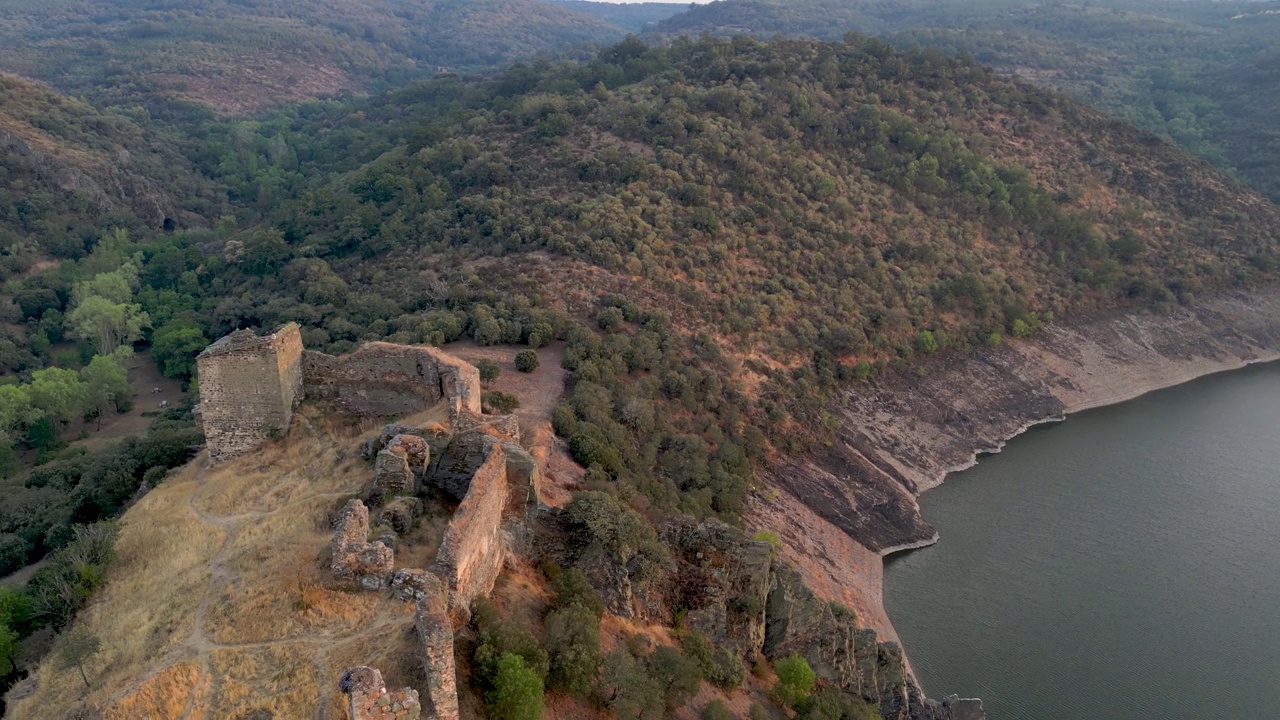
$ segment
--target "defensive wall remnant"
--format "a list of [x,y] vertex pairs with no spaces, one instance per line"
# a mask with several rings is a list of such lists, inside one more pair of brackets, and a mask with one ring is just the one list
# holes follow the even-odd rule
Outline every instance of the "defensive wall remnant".
[[296,405],[302,398],[303,383],[301,361],[303,347],[298,324],[289,323],[269,334],[260,336],[250,330],[236,331],[211,344],[197,358],[201,402],[198,411],[209,451],[210,462],[218,462],[246,452],[270,437],[287,429]]
[[446,402],[453,416],[481,413],[479,373],[475,367],[435,348],[371,341],[348,355],[338,357],[304,349],[297,323],[288,323],[271,333],[261,336],[250,330],[238,330],[209,345],[197,358],[201,404],[197,409],[205,434],[211,463],[221,462],[246,452],[287,429],[295,407],[304,398],[331,403],[346,413],[362,417],[393,417],[411,414]]
[[[347,697],[350,720],[459,720],[454,659],[454,628],[466,622],[472,600],[491,592],[510,552],[519,552],[528,545],[527,519],[537,508],[540,476],[536,461],[520,445],[519,424],[514,416],[483,416],[478,369],[435,348],[372,342],[341,358],[303,349],[298,325],[290,323],[265,336],[239,330],[210,345],[198,358],[201,400],[198,410],[206,435],[211,463],[239,456],[286,429],[301,399],[330,404],[343,414],[394,419],[446,403],[450,422],[421,429],[394,423],[363,444],[364,457],[373,461],[373,481],[365,499],[348,500],[337,516],[329,561],[330,576],[337,585],[353,590],[390,591],[393,597],[415,604],[415,626],[427,682],[422,695],[411,687],[389,693],[378,670],[364,665],[344,671],[338,686]],[[395,545],[423,511],[423,501],[437,491],[458,504],[429,568],[395,568]],[[387,532],[371,541],[371,511]]]
[[351,720],[418,720],[422,710],[417,691],[407,687],[391,692],[386,689],[380,671],[367,666],[360,666],[346,670],[340,681],[340,689],[348,698],[348,713]]

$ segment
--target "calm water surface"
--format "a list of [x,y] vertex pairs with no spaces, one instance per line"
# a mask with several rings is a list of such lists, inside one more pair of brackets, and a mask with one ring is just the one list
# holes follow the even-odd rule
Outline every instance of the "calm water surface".
[[1280,718],[1280,365],[1272,364],[1206,378],[1121,405],[1074,415],[1063,423],[1038,427],[921,498],[922,513],[942,533],[939,545],[892,558],[885,573],[886,606],[926,692],[983,697],[991,720],[1176,720]]

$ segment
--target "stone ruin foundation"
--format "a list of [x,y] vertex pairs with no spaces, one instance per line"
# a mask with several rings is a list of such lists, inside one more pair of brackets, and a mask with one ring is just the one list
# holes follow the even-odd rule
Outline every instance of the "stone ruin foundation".
[[[303,349],[298,325],[291,323],[265,336],[241,330],[212,343],[198,358],[201,403],[197,411],[206,436],[211,464],[236,457],[287,431],[294,410],[303,398],[360,418],[387,418],[404,416],[445,404],[451,430],[390,425],[364,443],[363,454],[375,464],[368,502],[352,498],[339,511],[330,548],[329,572],[335,585],[354,591],[389,591],[394,598],[415,604],[414,626],[427,680],[423,696],[410,687],[388,692],[379,671],[367,666],[351,667],[339,678],[351,720],[457,720],[459,715],[454,658],[454,629],[467,621],[471,601],[491,592],[508,554],[526,546],[527,519],[537,508],[540,475],[535,461],[520,445],[519,424],[513,416],[483,416],[478,369],[435,348],[372,342],[341,358]],[[459,503],[444,533],[438,553],[427,568],[394,568],[397,538],[408,533],[425,508],[419,494],[438,490]],[[391,530],[370,541],[371,506],[378,522]]]
[[348,698],[348,711],[350,720],[415,720],[420,717],[422,709],[418,691],[407,687],[391,692],[386,689],[380,671],[367,666],[360,666],[349,669],[343,673],[339,683],[340,689]]

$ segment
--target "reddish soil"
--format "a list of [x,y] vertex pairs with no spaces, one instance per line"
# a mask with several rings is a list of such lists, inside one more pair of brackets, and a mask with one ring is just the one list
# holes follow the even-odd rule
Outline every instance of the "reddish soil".
[[479,346],[468,339],[447,344],[443,349],[469,362],[486,359],[497,363],[502,370],[498,379],[484,387],[485,391],[496,390],[514,395],[521,403],[514,413],[519,420],[523,444],[536,459],[543,473],[543,482],[540,492],[541,501],[552,506],[562,506],[570,500],[570,490],[579,487],[585,471],[569,457],[564,442],[555,436],[550,423],[551,414],[564,393],[565,372],[561,365],[565,347],[562,341],[537,350],[541,366],[532,373],[522,373],[515,369],[514,358],[517,353],[528,348],[521,346]]

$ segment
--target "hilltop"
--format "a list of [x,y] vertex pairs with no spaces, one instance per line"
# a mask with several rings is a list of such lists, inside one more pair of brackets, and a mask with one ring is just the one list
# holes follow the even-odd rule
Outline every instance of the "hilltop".
[[1275,169],[1280,164],[1269,119],[1277,87],[1274,74],[1262,69],[1274,66],[1273,39],[1280,27],[1276,3],[1157,2],[1130,0],[1102,5],[1042,2],[1036,0],[924,3],[847,2],[832,0],[727,0],[694,7],[649,29],[653,36],[745,33],[766,37],[779,33],[837,40],[850,31],[880,35],[900,46],[937,47],[948,53],[964,53],[1004,74],[1020,76],[1153,130],[1242,177],[1274,200],[1280,198]]
[[426,76],[443,69],[454,70],[493,65],[582,44],[611,42],[623,36],[622,29],[560,5],[534,0],[437,0],[342,2],[259,0],[240,2],[204,0],[197,2],[58,2],[35,4],[10,0],[0,3],[0,48],[4,48],[0,69],[53,83],[60,89],[128,106],[145,102],[162,111],[175,100],[206,106],[221,114],[246,114],[307,98],[344,93],[362,94],[382,84]]

